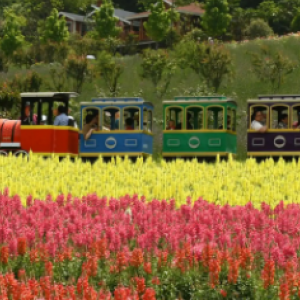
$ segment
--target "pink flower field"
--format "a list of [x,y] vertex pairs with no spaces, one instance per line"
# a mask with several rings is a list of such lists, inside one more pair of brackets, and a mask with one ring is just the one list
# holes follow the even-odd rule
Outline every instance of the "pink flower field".
[[215,299],[300,299],[300,266],[299,262],[300,228],[300,205],[285,205],[281,202],[273,211],[267,204],[262,204],[260,210],[254,208],[250,203],[245,206],[219,206],[200,199],[192,204],[188,201],[177,210],[175,200],[167,201],[154,200],[150,202],[134,197],[125,196],[119,199],[100,198],[95,195],[88,195],[82,199],[60,196],[54,201],[49,197],[46,201],[34,200],[28,196],[26,208],[22,206],[18,196],[10,198],[6,192],[0,199],[0,300],[45,300],[140,299],[144,300]]

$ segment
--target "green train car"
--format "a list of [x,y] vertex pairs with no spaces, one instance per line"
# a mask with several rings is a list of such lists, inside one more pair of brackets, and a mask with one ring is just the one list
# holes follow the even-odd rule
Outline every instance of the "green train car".
[[177,97],[173,100],[163,101],[163,156],[164,158],[170,157],[174,158],[179,157],[200,157],[205,158],[218,156],[227,158],[230,153],[234,156],[236,155],[236,116],[237,106],[236,102],[226,97],[220,96],[212,97]]

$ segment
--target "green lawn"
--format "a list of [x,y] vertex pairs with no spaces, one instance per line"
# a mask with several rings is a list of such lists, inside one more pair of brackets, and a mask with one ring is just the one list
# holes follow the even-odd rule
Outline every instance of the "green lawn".
[[[246,107],[246,100],[261,94],[272,94],[270,85],[263,83],[256,79],[251,70],[250,55],[247,53],[259,50],[259,44],[266,44],[270,46],[273,51],[281,51],[291,59],[296,61],[300,61],[300,38],[295,37],[283,38],[285,39],[275,40],[255,41],[239,45],[233,44],[228,44],[227,46],[232,54],[235,68],[235,76],[231,82],[224,83],[221,88],[219,94],[230,96],[235,94],[239,105],[239,115],[242,115]],[[141,59],[139,55],[122,57],[122,60],[125,66],[125,70],[120,81],[120,96],[140,96],[149,101],[153,102],[156,108],[155,115],[156,119],[161,119],[162,115],[160,102],[155,96],[152,85],[149,81],[143,80],[139,77]],[[179,69],[173,79],[169,90],[164,99],[171,99],[175,96],[186,95],[185,91],[189,89],[196,89],[197,85],[202,85],[201,79],[190,70],[183,70]],[[88,101],[93,97],[99,96],[102,92],[104,95],[106,91],[101,78],[93,81],[88,81],[84,84],[82,92],[79,98],[77,99],[78,103],[82,101]],[[276,93],[285,94],[293,94],[300,93],[300,67],[295,72],[288,76],[284,84]],[[244,116],[239,127],[238,125],[238,152],[240,158],[244,157],[246,144],[246,121]],[[49,80],[49,66],[35,66],[34,69],[42,75],[45,80]],[[26,73],[25,69],[12,68],[7,75],[1,74],[0,79],[2,81],[16,73]],[[155,153],[159,154],[161,147],[161,134],[156,134]],[[160,125],[155,125],[155,133],[161,132]],[[42,90],[46,90],[45,83]],[[79,115],[75,114],[76,118]]]

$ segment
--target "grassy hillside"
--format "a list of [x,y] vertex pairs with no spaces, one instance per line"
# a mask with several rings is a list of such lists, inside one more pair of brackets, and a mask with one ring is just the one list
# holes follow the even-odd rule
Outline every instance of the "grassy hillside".
[[[235,96],[239,104],[239,113],[242,118],[238,127],[238,150],[240,158],[244,157],[246,144],[246,120],[243,112],[246,108],[246,101],[248,98],[255,97],[260,94],[272,94],[271,86],[258,80],[251,71],[251,65],[249,52],[254,52],[259,50],[259,46],[263,44],[267,45],[274,51],[281,51],[292,60],[298,62],[300,59],[300,38],[296,37],[289,37],[276,40],[261,40],[240,44],[228,44],[227,46],[232,54],[235,68],[235,76],[231,82],[224,83],[221,88],[219,94],[223,94],[227,96]],[[120,80],[120,91],[119,96],[140,96],[154,103],[156,107],[155,116],[157,119],[161,119],[162,114],[160,102],[155,96],[152,85],[149,81],[143,80],[139,77],[141,59],[139,55],[122,57],[125,67],[125,71]],[[179,69],[173,79],[169,90],[164,98],[171,99],[175,96],[184,95],[192,91],[196,91],[198,87],[203,84],[198,76],[192,71],[187,69],[183,70]],[[101,78],[93,81],[89,81],[84,84],[83,90],[77,102],[87,101],[96,96],[105,95],[106,91]],[[280,89],[275,93],[286,94],[291,94],[300,93],[300,67],[287,77],[285,82]],[[40,73],[46,81],[49,80],[49,66],[35,66],[34,69]],[[1,74],[0,80],[5,80],[6,77],[11,77],[14,73],[26,72],[26,70],[19,70],[12,68],[7,75]],[[157,135],[156,139],[155,150],[156,154],[160,153],[161,135]],[[160,132],[160,125],[156,125],[155,132]],[[45,83],[42,90],[47,90]]]

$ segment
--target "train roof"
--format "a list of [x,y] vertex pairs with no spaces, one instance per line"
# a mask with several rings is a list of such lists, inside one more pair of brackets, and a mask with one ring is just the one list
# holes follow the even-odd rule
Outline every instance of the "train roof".
[[65,96],[73,98],[78,96],[80,95],[74,92],[37,92],[35,93],[21,93],[21,98],[48,98],[61,97],[65,97]]
[[289,95],[259,95],[257,99],[250,99],[246,101],[249,103],[255,103],[272,102],[277,102],[281,103],[286,102],[300,102],[300,94],[291,94]]
[[181,104],[188,103],[212,103],[231,102],[236,104],[236,103],[233,99],[225,97],[226,96],[206,96],[192,97],[178,96],[180,97],[175,97],[174,100],[166,100],[162,102],[167,104],[172,103],[183,103]]
[[100,99],[93,99],[92,102],[81,102],[80,104],[81,106],[88,105],[95,105],[99,104],[104,105],[102,104],[109,105],[129,105],[133,106],[138,105],[148,105],[152,107],[154,106],[152,102],[147,102],[140,98],[136,98],[140,100],[138,101],[133,101],[131,97],[130,101],[129,98],[114,98],[108,99],[110,98],[105,98],[104,100]]
[[137,97],[105,97],[103,98],[94,98],[93,97],[92,102],[135,102],[142,103],[146,102],[143,98]]

